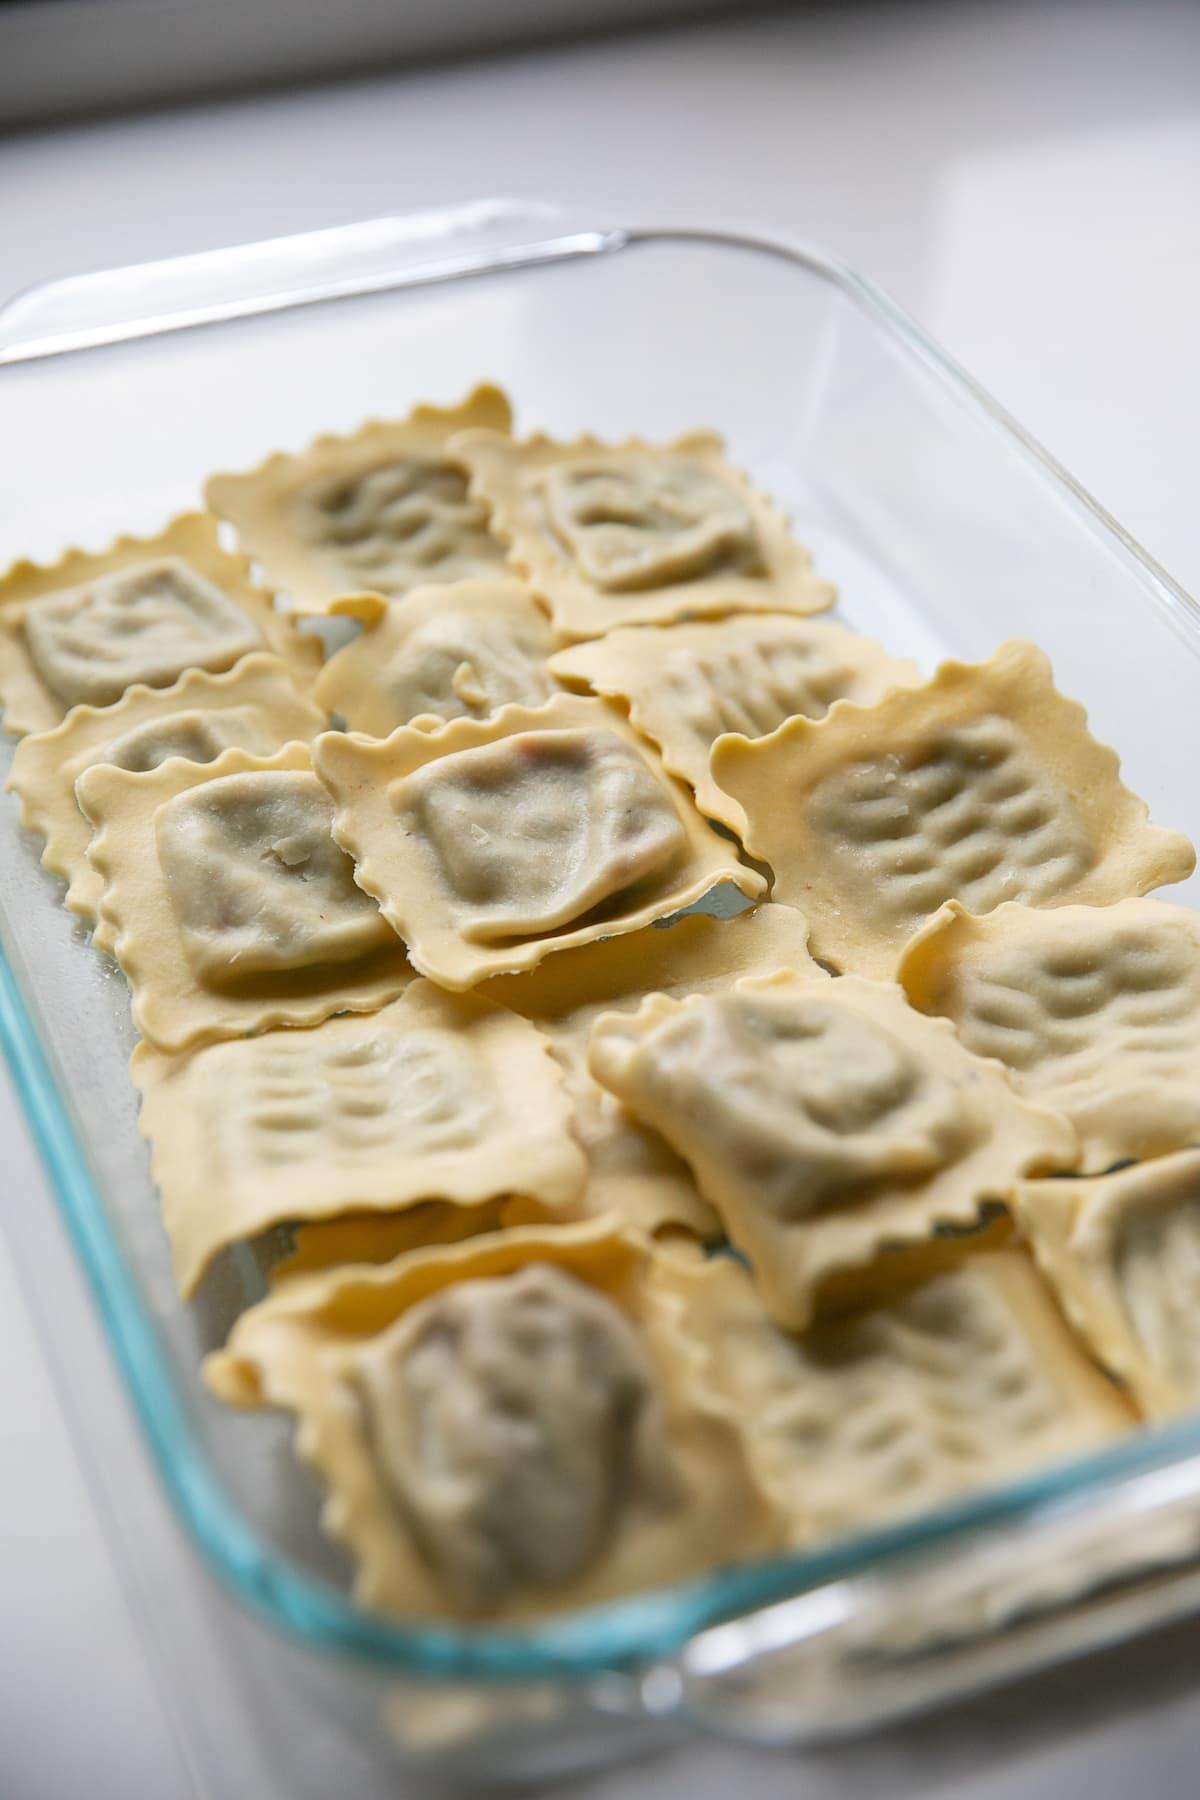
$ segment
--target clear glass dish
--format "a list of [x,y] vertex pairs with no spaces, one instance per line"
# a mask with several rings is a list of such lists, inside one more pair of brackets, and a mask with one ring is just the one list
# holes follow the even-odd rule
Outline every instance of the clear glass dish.
[[[853,625],[929,667],[945,654],[978,658],[1012,635],[1035,638],[1160,820],[1200,838],[1200,610],[1100,508],[876,289],[825,253],[760,232],[599,222],[535,203],[487,202],[47,284],[0,308],[1,562],[152,529],[197,501],[205,475],[429,399],[449,400],[485,377],[510,389],[524,429],[661,437],[698,425],[723,431],[735,458],[788,509]],[[260,1260],[246,1250],[225,1257],[191,1308],[176,1300],[125,1064],[133,1038],[122,979],[86,944],[6,799],[0,811],[0,1028],[7,1057],[148,1446],[183,1528],[236,1605],[221,1604],[221,1641],[293,1795],[324,1794],[352,1768],[358,1795],[384,1794],[397,1752],[501,1777],[573,1766],[699,1725],[774,1743],[846,1733],[1162,1621],[1200,1598],[1200,1419],[1138,1436],[1108,1452],[883,1532],[520,1631],[412,1628],[364,1615],[346,1597],[346,1566],[316,1531],[315,1491],[291,1460],[286,1422],[226,1412],[200,1386],[199,1361],[261,1284]],[[37,1239],[12,1213],[14,1253],[32,1267]]]

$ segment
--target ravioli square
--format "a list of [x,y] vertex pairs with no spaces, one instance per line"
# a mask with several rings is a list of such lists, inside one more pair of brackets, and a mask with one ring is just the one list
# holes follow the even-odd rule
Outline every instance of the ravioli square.
[[1021,1188],[1014,1207],[1039,1264],[1069,1320],[1101,1364],[1121,1382],[1144,1418],[1157,1421],[1197,1409],[1200,1399],[1200,1150],[1189,1149],[1088,1180],[1033,1182]]
[[1075,1341],[1028,1255],[1018,1249],[960,1255],[956,1262],[878,1303],[830,1318],[802,1334],[788,1333],[772,1321],[746,1271],[730,1258],[684,1261],[674,1256],[659,1259],[659,1280],[681,1298],[686,1322],[701,1351],[708,1379],[739,1420],[757,1477],[785,1520],[791,1545],[804,1548],[883,1525],[1102,1447],[1135,1426],[1131,1408]]
[[468,426],[508,431],[512,412],[504,395],[495,387],[479,386],[458,405],[447,408],[420,405],[403,421],[371,421],[349,436],[322,435],[301,453],[277,453],[249,473],[213,475],[204,489],[207,505],[235,527],[240,545],[288,595],[298,613],[323,614],[339,596],[369,594],[395,599],[420,586],[500,577],[505,571],[505,551],[490,532],[488,506],[468,492],[468,470],[451,448],[451,438]]
[[748,1256],[770,1314],[787,1329],[808,1325],[831,1278],[872,1264],[885,1249],[919,1243],[940,1227],[974,1229],[989,1204],[1006,1202],[1024,1176],[1074,1169],[1079,1150],[1068,1122],[1019,1098],[1000,1067],[975,1057],[960,1044],[949,1023],[914,1013],[896,986],[851,976],[822,982],[785,972],[741,979],[728,991],[677,999],[655,994],[635,1014],[605,1013],[592,1028],[590,1072],[642,1121],[659,1131],[692,1168],[701,1191],[721,1215],[731,1240]]
[[285,664],[275,657],[257,652],[219,675],[190,669],[171,688],[132,687],[116,705],[100,708],[77,706],[52,731],[27,735],[16,747],[7,786],[21,797],[23,825],[46,838],[41,864],[67,881],[66,905],[95,928],[97,947],[111,951],[111,934],[97,915],[104,882],[86,858],[92,830],[76,800],[75,783],[86,768],[102,763],[136,772],[151,771],[174,756],[196,763],[210,763],[227,749],[238,747],[256,754],[269,753],[289,741],[309,741],[328,725],[324,714],[295,688]]
[[552,1040],[574,1107],[574,1129],[588,1156],[588,1182],[579,1207],[587,1217],[613,1211],[632,1227],[648,1232],[682,1229],[710,1241],[723,1235],[719,1214],[700,1193],[686,1163],[656,1130],[641,1123],[593,1078],[587,1067],[588,1041],[596,1019],[613,1009],[635,1010],[651,991],[675,995],[719,991],[743,975],[787,968],[817,980],[829,979],[807,953],[807,923],[797,910],[769,903],[727,920],[696,914],[625,936],[596,941],[561,953],[528,973],[494,978],[479,992],[533,1021]]
[[1005,903],[982,919],[974,917],[950,901],[905,948],[898,976],[913,1006],[951,1019],[969,1049],[1005,1063],[1021,1093],[1069,1118],[1081,1142],[1084,1172],[1099,1173],[1119,1162],[1164,1155],[1200,1142],[1200,918],[1191,909],[1134,897],[1106,907],[1066,906],[1043,910]]
[[331,613],[358,617],[364,626],[359,636],[329,659],[314,689],[321,704],[344,719],[349,728],[378,738],[414,721],[487,717],[506,703],[535,707],[550,698],[558,686],[545,666],[555,644],[549,621],[525,588],[513,581],[462,581],[452,587],[422,587],[389,604],[368,596],[333,603]]
[[114,704],[134,685],[169,688],[189,669],[220,673],[251,652],[271,651],[284,660],[297,684],[308,686],[321,663],[321,646],[274,609],[271,595],[252,583],[245,559],[226,553],[219,544],[216,521],[199,513],[180,516],[154,539],[123,538],[102,554],[72,550],[51,567],[19,562],[0,578],[0,694],[5,728],[14,735],[51,730],[78,703],[102,708]]
[[167,1056],[142,1044],[133,1055],[132,1074],[143,1095],[140,1127],[152,1146],[154,1171],[181,1292],[192,1293],[217,1252],[283,1223],[309,1224],[371,1213],[373,1229],[389,1235],[392,1215],[440,1201],[464,1213],[518,1192],[549,1210],[566,1208],[581,1192],[587,1166],[570,1128],[571,1109],[548,1040],[529,1023],[472,996],[451,996],[416,978],[398,998],[366,1018],[348,1015],[305,1030],[283,1030],[200,1048],[187,1057]]
[[509,563],[544,601],[561,636],[573,640],[599,636],[619,626],[750,611],[816,613],[833,604],[835,590],[812,574],[808,553],[791,538],[781,514],[725,461],[721,439],[698,432],[661,447],[635,441],[608,446],[589,436],[564,444],[540,435],[522,443],[494,431],[465,431],[453,445],[471,471],[471,493],[491,507],[493,531],[509,546]]
[[838,968],[888,978],[906,941],[945,901],[957,899],[971,912],[984,915],[1006,900],[1047,908],[1070,903],[1105,904],[1186,878],[1195,869],[1195,849],[1183,835],[1149,825],[1146,805],[1120,782],[1118,756],[1089,735],[1084,709],[1055,690],[1049,660],[1032,645],[1014,640],[977,667],[948,661],[923,687],[897,689],[869,709],[839,701],[821,723],[795,717],[759,741],[727,734],[712,749],[712,779],[746,809],[746,848],[774,870],[773,896],[802,907],[810,918],[815,954]]
[[525,1227],[401,1257],[389,1265],[342,1268],[293,1280],[237,1320],[226,1351],[207,1359],[205,1375],[218,1396],[237,1405],[283,1407],[296,1418],[296,1447],[328,1491],[321,1522],[356,1564],[355,1596],[362,1604],[409,1619],[454,1617],[520,1622],[691,1577],[778,1544],[780,1525],[751,1477],[735,1424],[698,1379],[693,1348],[678,1327],[675,1304],[654,1285],[645,1241],[600,1220],[559,1227]]
[[131,985],[134,1024],[153,1045],[172,1054],[216,1039],[251,1035],[274,1025],[312,1025],[336,1012],[371,1012],[396,996],[411,977],[402,943],[354,880],[352,865],[331,837],[332,807],[313,773],[306,745],[294,742],[268,758],[231,748],[206,766],[173,759],[146,773],[99,763],[83,771],[75,784],[79,804],[95,830],[87,854],[104,883],[99,915],[111,928],[114,955]]
[[880,645],[832,623],[772,614],[749,615],[674,625],[623,627],[601,638],[560,651],[551,660],[550,671],[562,681],[627,703],[632,723],[659,748],[665,767],[692,787],[701,812],[743,837],[748,826],[744,809],[715,783],[710,769],[711,746],[723,733],[738,732],[752,739],[765,736],[795,714],[819,720],[839,698],[869,706],[894,687],[918,684],[921,678],[916,664],[889,656]]
[[487,977],[532,967],[553,951],[631,931],[686,908],[726,882],[753,898],[765,885],[699,817],[685,791],[665,773],[652,750],[606,702],[561,693],[539,709],[505,707],[489,721],[457,720],[437,730],[401,728],[384,741],[328,732],[314,746],[314,767],[336,801],[335,837],[354,859],[357,880],[408,944],[414,967],[446,988],[462,990]]

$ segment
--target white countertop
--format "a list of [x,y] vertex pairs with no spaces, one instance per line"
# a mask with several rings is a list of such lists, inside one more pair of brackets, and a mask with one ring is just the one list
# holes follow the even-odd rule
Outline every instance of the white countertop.
[[[494,193],[528,194],[630,211],[747,219],[790,228],[835,248],[896,293],[1188,587],[1200,591],[1195,422],[1200,410],[1195,299],[1200,282],[1200,10],[1179,3],[1026,5],[832,8],[664,31],[528,56],[0,140],[0,284],[11,290],[44,276]],[[0,1489],[0,1787],[6,1800],[171,1800],[195,1793],[81,1475],[6,1253],[0,1251],[0,1401],[8,1449]],[[956,1800],[1036,1800],[1086,1792],[1092,1800],[1193,1798],[1200,1755],[1200,1699],[1188,1631],[1178,1631],[1147,1659],[1132,1650],[953,1719],[900,1734],[846,1758],[770,1758],[708,1747],[589,1784],[598,1800],[723,1794],[745,1780],[759,1796],[951,1795]],[[198,1580],[134,1447],[103,1360],[96,1360],[86,1403],[113,1409],[113,1451],[130,1465],[156,1605],[187,1608]],[[52,1205],[7,1084],[0,1085],[0,1180],[32,1210]],[[252,1800],[237,1782],[205,1800]]]

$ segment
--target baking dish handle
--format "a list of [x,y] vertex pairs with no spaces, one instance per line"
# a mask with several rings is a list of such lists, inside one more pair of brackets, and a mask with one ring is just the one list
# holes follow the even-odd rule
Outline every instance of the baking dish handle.
[[969,1535],[957,1550],[943,1545],[741,1616],[695,1635],[678,1655],[644,1672],[637,1683],[644,1711],[676,1717],[757,1744],[791,1745],[831,1740],[967,1694],[1200,1608],[1200,1457],[1192,1457],[1054,1508],[1051,1515]]
[[351,297],[454,278],[480,271],[540,263],[621,247],[627,236],[554,204],[519,199],[488,199],[450,208],[398,215],[45,282],[26,290],[0,306],[0,364],[28,361],[81,349],[333,299]]

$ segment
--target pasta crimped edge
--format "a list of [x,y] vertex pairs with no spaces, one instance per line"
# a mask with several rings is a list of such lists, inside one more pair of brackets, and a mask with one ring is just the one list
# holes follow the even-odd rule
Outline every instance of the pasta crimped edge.
[[[492,431],[463,431],[452,446],[472,470],[471,493],[490,506],[493,532],[508,545],[509,563],[542,599],[566,642],[601,636],[616,626],[670,621],[688,615],[721,616],[741,611],[775,611],[806,615],[829,609],[837,597],[832,586],[812,573],[810,554],[791,537],[783,512],[725,459],[723,440],[711,432],[692,432],[657,446],[635,436],[613,445],[588,434],[559,442],[542,433],[520,441]],[[605,595],[575,569],[567,553],[547,551],[548,535],[530,523],[530,507],[522,486],[522,474],[590,458],[618,458],[622,455],[686,455],[719,472],[746,505],[757,528],[770,571],[769,576],[724,575],[681,580],[654,588]]]
[[641,1327],[668,1419],[673,1460],[688,1489],[688,1505],[642,1523],[584,1576],[554,1594],[527,1597],[498,1615],[515,1621],[605,1601],[626,1592],[663,1585],[779,1545],[781,1525],[746,1463],[735,1423],[701,1381],[702,1362],[681,1327],[681,1315],[649,1282],[647,1242],[603,1217],[573,1225],[525,1226],[430,1251],[413,1252],[388,1265],[339,1269],[297,1278],[241,1316],[225,1350],[207,1358],[204,1377],[219,1397],[238,1405],[284,1407],[296,1416],[296,1450],[326,1487],[321,1521],[327,1534],[346,1549],[356,1563],[355,1596],[363,1605],[412,1617],[445,1617],[447,1597],[401,1527],[398,1512],[372,1457],[353,1380],[354,1344],[321,1348],[321,1317],[359,1341],[385,1331],[406,1309],[458,1280],[499,1277],[536,1262],[548,1262],[608,1293]]
[[[313,766],[335,801],[334,838],[355,861],[358,884],[379,902],[382,912],[408,944],[412,966],[441,985],[459,992],[489,977],[530,969],[550,954],[600,938],[622,935],[685,910],[721,885],[731,884],[751,899],[763,893],[765,882],[700,818],[686,789],[663,769],[657,755],[620,712],[604,701],[561,693],[536,710],[508,705],[484,720],[456,719],[436,729],[401,727],[381,741],[350,733],[327,732],[313,744]],[[505,947],[474,946],[448,922],[437,894],[430,903],[431,880],[421,850],[407,846],[389,798],[390,786],[447,756],[492,746],[521,735],[589,726],[610,731],[636,754],[670,802],[688,841],[690,877],[675,877],[628,913],[611,915],[580,926],[527,935]]]
[[243,611],[264,637],[263,648],[282,658],[299,688],[310,686],[322,662],[319,640],[297,630],[288,616],[274,608],[272,594],[252,580],[249,559],[221,547],[216,520],[210,513],[194,511],[178,515],[151,537],[122,536],[100,552],[73,547],[52,563],[40,564],[23,559],[0,574],[0,692],[5,730],[16,736],[53,729],[71,708],[47,687],[35,669],[23,642],[24,610],[37,601],[163,557],[177,557],[214,584]]

